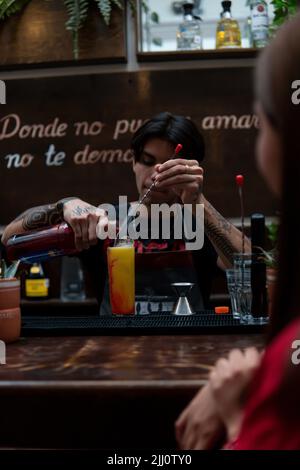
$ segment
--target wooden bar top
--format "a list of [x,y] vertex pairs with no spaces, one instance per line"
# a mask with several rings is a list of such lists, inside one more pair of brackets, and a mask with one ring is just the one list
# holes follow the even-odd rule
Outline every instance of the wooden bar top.
[[214,334],[216,335],[136,336],[43,337],[27,337],[7,346],[6,365],[0,365],[0,390],[1,410],[0,447],[33,448],[121,448],[176,448],[174,436],[174,420],[198,390],[207,380],[210,368],[218,358],[228,353],[232,348],[263,347],[264,339],[263,334],[231,335]]
[[207,379],[209,367],[213,365],[218,358],[227,353],[233,348],[245,348],[253,345],[259,347],[263,345],[263,336],[259,334],[240,335],[236,334],[224,335],[215,335],[134,336],[48,337],[33,337],[21,338],[18,342],[7,345],[7,354],[6,365],[0,365],[0,387],[3,387],[3,381],[12,381],[11,385],[26,381],[49,382],[78,381],[92,381],[96,382],[111,381],[111,386],[120,381],[152,382],[167,381],[186,382],[193,381],[201,383]]

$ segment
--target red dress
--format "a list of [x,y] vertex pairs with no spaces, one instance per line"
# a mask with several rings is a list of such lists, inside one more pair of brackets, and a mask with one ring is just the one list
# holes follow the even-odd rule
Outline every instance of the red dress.
[[300,340],[297,344],[293,342],[300,339],[300,318],[290,324],[278,335],[267,348],[257,373],[254,378],[245,411],[241,429],[237,439],[226,447],[227,449],[242,450],[300,450],[300,364],[296,364],[300,358]]

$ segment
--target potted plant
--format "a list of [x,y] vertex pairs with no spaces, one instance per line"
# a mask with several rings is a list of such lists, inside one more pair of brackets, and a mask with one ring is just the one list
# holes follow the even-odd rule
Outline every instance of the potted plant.
[[20,336],[21,325],[20,302],[20,280],[15,277],[19,265],[18,261],[13,263],[11,266],[7,267],[5,261],[1,259],[0,264],[0,339],[6,343],[16,341]]

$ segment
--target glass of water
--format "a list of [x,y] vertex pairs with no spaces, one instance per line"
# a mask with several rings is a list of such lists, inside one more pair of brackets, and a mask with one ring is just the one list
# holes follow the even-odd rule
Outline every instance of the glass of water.
[[248,269],[236,269],[234,274],[235,278],[236,294],[236,302],[239,313],[240,322],[243,324],[253,324],[253,318],[251,310],[252,306],[252,299],[251,276],[251,269],[247,268]]
[[236,319],[240,319],[240,309],[238,303],[237,291],[237,287],[236,276],[238,275],[239,271],[234,269],[227,269],[226,272],[227,286],[230,297],[232,312],[233,317]]

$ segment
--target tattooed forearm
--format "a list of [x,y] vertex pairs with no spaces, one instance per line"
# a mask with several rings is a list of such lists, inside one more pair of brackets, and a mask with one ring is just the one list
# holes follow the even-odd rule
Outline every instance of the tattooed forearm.
[[81,214],[91,213],[95,213],[97,209],[96,207],[92,206],[82,207],[78,206],[72,210],[72,214],[78,216],[83,215]]
[[205,204],[208,213],[216,219],[217,225],[219,229],[225,232],[229,235],[231,232],[232,228],[232,224],[223,217],[207,200]]
[[218,251],[222,254],[222,256],[226,258],[230,264],[233,264],[233,254],[237,251],[236,249],[229,239],[224,236],[224,231],[213,223],[208,223],[208,221],[205,225],[205,229],[206,233],[210,240]]
[[[216,250],[226,266],[229,266],[233,264],[233,257],[234,253],[240,252],[242,248],[242,233],[228,221],[203,197],[202,199],[205,209],[204,213],[205,215],[205,231],[208,237],[213,244]],[[249,239],[245,238],[245,246],[246,252],[251,252],[251,245]]]
[[28,210],[27,210],[22,213],[14,219],[14,222],[21,221],[26,216],[30,209]]
[[50,204],[48,205],[40,206],[32,208],[25,212],[23,218],[22,226],[24,230],[30,230],[40,228],[57,224],[62,222],[62,217],[60,212],[57,208],[57,204]]

